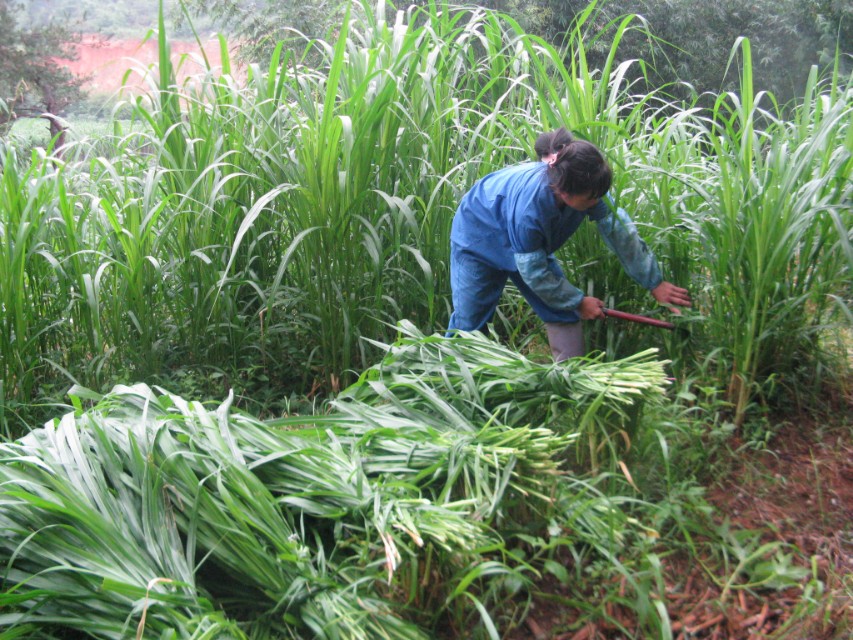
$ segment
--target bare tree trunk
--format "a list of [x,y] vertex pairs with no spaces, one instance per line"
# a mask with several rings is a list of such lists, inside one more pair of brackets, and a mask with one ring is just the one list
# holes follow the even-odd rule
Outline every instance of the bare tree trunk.
[[51,139],[55,140],[54,145],[54,150],[57,156],[61,157],[66,138],[67,123],[61,118],[55,115],[60,109],[56,108],[60,106],[54,98],[52,87],[42,87],[45,102],[46,112],[41,114],[41,117],[49,121]]
[[55,140],[54,145],[54,152],[58,157],[62,157],[63,150],[66,140],[67,123],[62,119],[49,113],[43,113],[40,118],[48,120],[50,128],[50,135],[52,140]]

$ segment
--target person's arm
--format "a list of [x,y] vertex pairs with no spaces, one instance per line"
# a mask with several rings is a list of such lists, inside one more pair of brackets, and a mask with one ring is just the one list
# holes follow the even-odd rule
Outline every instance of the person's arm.
[[[605,243],[616,255],[628,275],[640,285],[651,292],[664,282],[657,260],[644,241],[640,238],[635,225],[623,208],[617,208],[614,210],[609,210],[600,218],[596,220],[597,228]],[[607,207],[606,203],[602,201],[598,207]]]
[[[608,207],[603,200],[599,205],[601,217],[596,219],[598,229],[606,245],[616,254],[629,276],[642,286],[650,291],[651,295],[662,305],[691,306],[691,300],[687,290],[663,280],[657,260],[640,237],[633,222],[623,208],[615,208],[615,212],[608,208],[605,214],[603,207]],[[672,312],[679,313],[678,309],[672,308]]]
[[529,253],[516,253],[514,257],[520,275],[527,285],[550,307],[560,310],[576,310],[584,296],[583,292],[568,282],[565,277],[561,277],[549,269],[547,255],[543,248]]
[[570,283],[566,278],[551,271],[548,266],[548,257],[544,249],[531,252],[515,254],[515,263],[523,280],[548,306],[558,310],[576,311],[583,320],[590,320],[603,317],[603,302],[591,296],[585,296],[582,291]]

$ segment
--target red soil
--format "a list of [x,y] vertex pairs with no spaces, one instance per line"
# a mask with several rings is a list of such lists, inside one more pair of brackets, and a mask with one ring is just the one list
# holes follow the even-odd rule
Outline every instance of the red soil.
[[[115,93],[124,85],[132,87],[145,87],[144,75],[148,69],[155,68],[158,61],[158,43],[156,37],[144,41],[136,40],[106,40],[94,35],[84,36],[81,43],[75,46],[78,53],[77,60],[63,60],[62,64],[76,74],[89,78],[83,88],[94,95],[110,95]],[[172,62],[178,70],[179,85],[189,77],[205,72],[204,60],[196,41],[170,41]],[[202,44],[210,65],[214,70],[221,66],[220,48],[217,40],[210,40]]]
[[[765,452],[744,451],[710,489],[707,497],[716,510],[716,520],[728,519],[732,529],[763,530],[762,542],[789,544],[788,551],[798,550],[798,563],[814,571],[823,584],[824,593],[816,596],[815,611],[810,617],[797,612],[808,600],[800,587],[783,590],[737,589],[724,596],[719,583],[709,578],[708,570],[718,573],[718,580],[730,577],[714,557],[704,558],[705,568],[677,555],[661,554],[666,590],[660,596],[670,618],[674,640],[702,639],[725,640],[847,640],[853,628],[853,602],[850,595],[853,582],[853,447],[849,425],[823,431],[810,420],[784,426]],[[627,637],[615,623],[635,633],[636,627],[635,613],[612,602],[605,603],[605,612],[582,621],[580,612],[559,601],[565,588],[553,581],[539,585],[540,591],[523,626],[508,636],[512,640],[621,640]],[[588,602],[595,603],[597,594],[590,593]],[[812,566],[802,557],[811,558]]]

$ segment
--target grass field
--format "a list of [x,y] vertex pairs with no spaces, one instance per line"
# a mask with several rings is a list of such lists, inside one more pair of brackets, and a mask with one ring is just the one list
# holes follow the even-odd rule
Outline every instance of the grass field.
[[[67,147],[50,148],[42,121],[19,121],[3,144],[0,189],[0,424],[6,436],[0,450],[0,545],[7,560],[0,603],[0,638],[98,637],[227,638],[743,638],[842,638],[850,631],[850,411],[853,101],[850,78],[810,76],[803,99],[785,109],[753,90],[749,42],[740,42],[741,90],[717,96],[712,109],[676,102],[629,82],[615,52],[631,21],[615,24],[614,51],[604,69],[588,68],[581,26],[561,51],[525,33],[506,15],[479,10],[392,12],[355,4],[333,40],[308,44],[317,66],[280,47],[269,62],[232,76],[229,61],[179,82],[164,28],[145,94],[129,102],[120,120],[70,119]],[[611,195],[632,214],[668,279],[690,288],[695,304],[670,333],[608,320],[587,327],[590,357],[556,365],[544,354],[542,326],[512,289],[503,299],[490,334],[442,338],[449,313],[449,229],[456,204],[476,179],[499,167],[529,159],[537,133],[564,125],[600,146],[616,170]],[[588,224],[557,255],[569,280],[618,309],[668,317],[624,272]]]

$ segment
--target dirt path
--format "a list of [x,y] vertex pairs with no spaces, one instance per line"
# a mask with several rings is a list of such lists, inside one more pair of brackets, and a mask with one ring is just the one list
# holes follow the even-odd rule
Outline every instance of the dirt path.
[[[705,496],[715,510],[714,519],[719,525],[728,520],[732,535],[755,531],[738,540],[751,550],[768,544],[775,552],[767,557],[787,557],[795,571],[808,574],[797,587],[785,589],[740,589],[736,579],[729,590],[723,585],[733,572],[726,573],[718,557],[708,557],[702,566],[676,555],[662,558],[666,589],[662,597],[672,625],[672,636],[677,640],[699,639],[733,640],[760,639],[821,640],[853,638],[853,438],[853,425],[829,426],[797,423],[785,426],[775,435],[766,451],[743,450],[719,465],[724,470]],[[509,636],[513,640],[593,640],[638,637],[635,611],[618,606],[618,596],[626,591],[623,583],[604,597],[595,621],[582,626],[580,612],[559,603],[560,584],[553,584],[553,594],[546,585],[535,599],[526,624]],[[596,593],[590,593],[588,602],[595,606]],[[633,633],[626,636],[619,626]],[[732,450],[738,451],[738,443],[732,443]]]

